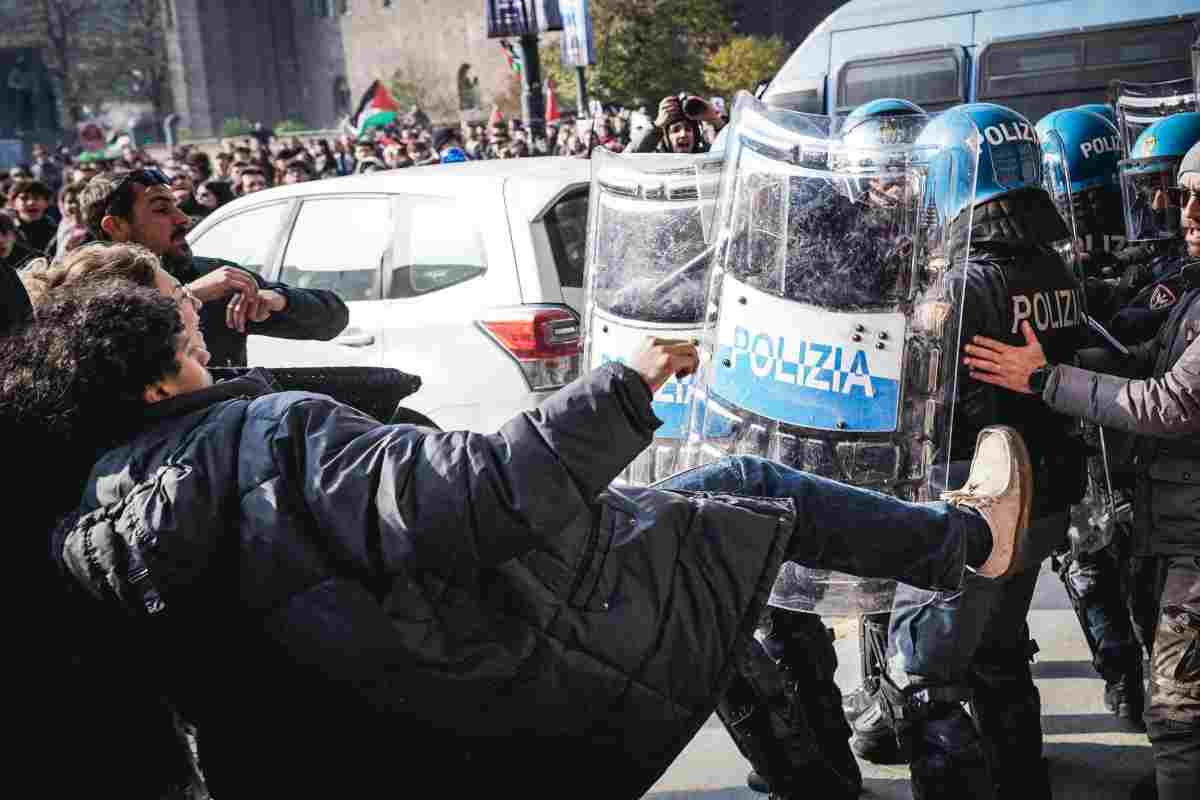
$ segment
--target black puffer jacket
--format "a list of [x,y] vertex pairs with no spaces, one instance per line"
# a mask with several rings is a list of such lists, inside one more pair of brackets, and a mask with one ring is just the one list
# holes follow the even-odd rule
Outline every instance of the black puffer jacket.
[[152,407],[153,418],[133,441],[105,455],[94,468],[79,516],[60,531],[57,547],[68,570],[103,606],[120,610],[144,649],[129,656],[158,678],[179,711],[199,727],[200,759],[215,796],[377,796],[385,791],[471,796],[514,792],[630,799],[644,794],[713,711],[737,648],[747,644],[784,554],[793,523],[791,501],[710,498],[644,490],[613,497],[605,487],[649,442],[656,423],[645,384],[633,370],[612,363],[582,378],[490,436],[382,425],[323,396],[292,392],[262,395],[254,374]]

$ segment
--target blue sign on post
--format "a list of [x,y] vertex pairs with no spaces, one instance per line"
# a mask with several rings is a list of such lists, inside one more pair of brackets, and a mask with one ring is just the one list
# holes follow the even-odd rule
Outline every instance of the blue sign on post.
[[592,25],[588,0],[559,0],[558,4],[561,18],[563,32],[561,42],[562,64],[567,67],[583,67],[596,63],[593,42]]

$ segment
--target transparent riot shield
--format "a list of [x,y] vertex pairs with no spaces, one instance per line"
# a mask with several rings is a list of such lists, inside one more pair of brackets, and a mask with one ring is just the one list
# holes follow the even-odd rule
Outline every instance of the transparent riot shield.
[[[631,357],[647,336],[694,340],[700,338],[710,248],[704,237],[703,204],[700,200],[695,155],[613,154],[598,148],[593,154],[583,321],[585,360],[591,369],[609,361],[625,361]],[[678,472],[678,454],[693,378],[681,380],[671,379],[654,395],[653,410],[663,423],[650,447],[635,459],[618,480],[643,486]],[[708,189],[709,205],[715,200],[715,190]]]
[[[930,148],[914,145],[846,146],[833,137],[829,119],[767,108],[745,94],[736,105],[714,225],[716,237],[703,350],[683,461],[691,467],[734,454],[755,454],[812,473],[914,500],[936,498],[948,483],[952,403],[957,372],[962,291],[961,273],[967,254],[980,136],[962,114],[966,140]],[[779,607],[821,614],[850,615],[889,610],[895,583],[815,570],[789,562],[779,574],[770,602]]]
[[[1105,430],[1099,426],[1080,420],[1079,434],[1093,454],[1086,459],[1087,478],[1084,496],[1079,503],[1071,506],[1068,538],[1074,554],[1093,553],[1108,545],[1118,529],[1118,521],[1130,522],[1132,515],[1131,500],[1115,490],[1112,481]],[[1056,131],[1050,131],[1042,142],[1044,182],[1070,233],[1070,239],[1056,248],[1071,265],[1077,280],[1082,284],[1085,278],[1079,251],[1079,244],[1083,236],[1075,203],[1074,185],[1065,143]],[[1080,295],[1086,305],[1086,292]]]
[[1153,157],[1124,159],[1119,163],[1123,210],[1125,217],[1127,241],[1155,241],[1176,239],[1182,236],[1180,208],[1173,192],[1181,159],[1175,156],[1151,156]]
[[1173,114],[1197,110],[1197,87],[1189,77],[1154,83],[1143,83],[1118,80],[1112,81],[1111,86],[1121,137],[1123,153],[1127,157],[1138,137],[1146,128],[1164,118]]

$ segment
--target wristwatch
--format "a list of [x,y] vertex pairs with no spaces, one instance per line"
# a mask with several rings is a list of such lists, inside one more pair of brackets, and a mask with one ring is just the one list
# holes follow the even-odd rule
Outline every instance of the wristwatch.
[[1056,365],[1047,363],[1035,369],[1029,376],[1028,381],[1028,386],[1033,393],[1040,396],[1043,392],[1049,377]]

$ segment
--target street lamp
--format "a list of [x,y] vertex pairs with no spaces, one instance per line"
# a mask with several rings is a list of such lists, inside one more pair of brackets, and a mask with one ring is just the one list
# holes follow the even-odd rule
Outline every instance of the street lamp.
[[538,32],[562,30],[562,23],[558,7],[558,0],[486,0],[487,38],[516,38],[519,42],[521,51],[523,84],[522,99],[522,116],[532,135],[536,137],[545,136],[545,99],[543,94],[538,47]]

